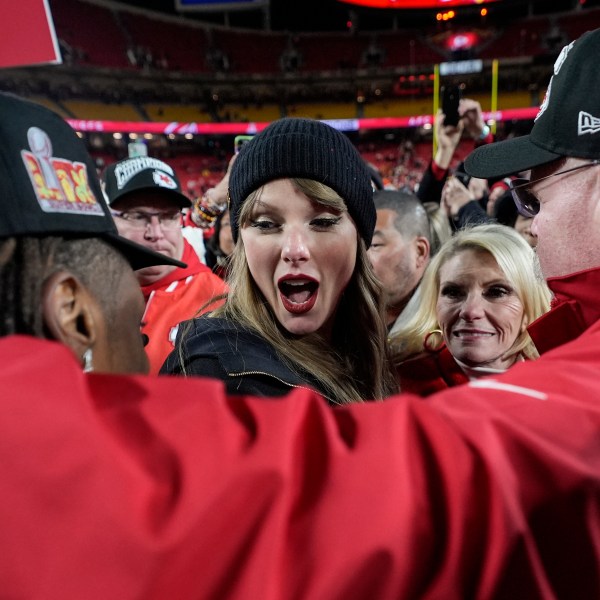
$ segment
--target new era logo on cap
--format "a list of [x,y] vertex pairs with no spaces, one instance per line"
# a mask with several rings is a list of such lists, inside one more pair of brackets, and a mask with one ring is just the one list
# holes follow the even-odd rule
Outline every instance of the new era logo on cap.
[[578,134],[581,135],[590,134],[594,134],[600,132],[600,118],[595,117],[588,113],[581,110],[579,114],[578,127]]
[[563,48],[554,65],[554,70],[543,101],[530,134],[481,147],[471,153],[465,162],[465,169],[473,176],[483,178],[499,177],[534,168],[566,156],[595,160],[600,159],[600,101],[599,97],[600,83],[600,69],[597,64],[600,53],[600,28],[586,33]]

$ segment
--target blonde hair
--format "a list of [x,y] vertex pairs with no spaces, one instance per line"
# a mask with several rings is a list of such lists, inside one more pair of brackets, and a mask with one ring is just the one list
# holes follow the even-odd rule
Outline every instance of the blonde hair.
[[[390,340],[394,364],[397,364],[426,350],[424,344],[427,336],[440,328],[436,314],[436,307],[440,289],[440,271],[442,266],[457,254],[469,249],[488,253],[492,256],[514,289],[522,304],[525,318],[530,323],[549,310],[552,295],[541,274],[537,258],[534,251],[514,229],[498,224],[487,224],[470,227],[459,231],[445,242],[428,266],[419,286],[393,330]],[[523,329],[507,352],[506,357],[522,354],[529,359],[537,359],[539,355],[527,331]],[[443,340],[440,333],[435,341],[431,339],[427,341],[428,350],[434,350],[442,346]]]
[[430,257],[434,256],[445,242],[452,237],[453,232],[446,212],[442,209],[438,203],[432,202],[424,202],[423,205],[429,218],[430,234],[431,243],[430,248]]
[[[228,318],[257,333],[275,349],[280,359],[300,375],[308,373],[320,383],[327,399],[336,404],[343,404],[371,399],[381,399],[397,391],[397,386],[391,370],[386,340],[387,334],[384,315],[385,306],[381,287],[372,270],[363,239],[358,236],[356,263],[353,274],[341,298],[336,311],[331,344],[316,332],[296,338],[280,325],[267,301],[250,274],[241,234],[233,251],[228,280],[230,290],[225,304],[210,315]],[[334,190],[316,181],[305,179],[292,179],[293,186],[320,204],[342,211],[347,211],[344,201]],[[260,189],[252,192],[242,206],[239,217],[240,229],[249,223],[252,210],[260,195]]]

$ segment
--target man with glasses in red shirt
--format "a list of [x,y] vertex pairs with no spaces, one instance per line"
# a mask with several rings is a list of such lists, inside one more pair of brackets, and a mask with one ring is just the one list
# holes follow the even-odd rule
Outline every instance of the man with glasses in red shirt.
[[146,301],[146,309],[142,321],[142,331],[149,339],[146,348],[150,363],[150,373],[157,373],[168,355],[173,349],[179,323],[196,315],[199,310],[216,308],[220,303],[207,304],[214,298],[224,293],[227,286],[202,263],[193,248],[185,239],[182,232],[182,209],[192,206],[190,200],[183,194],[176,174],[171,166],[158,159],[142,156],[128,158],[108,166],[104,174],[105,192],[119,231],[121,235],[159,253],[187,264],[187,268],[180,268],[169,265],[160,265],[139,270],[136,274]]

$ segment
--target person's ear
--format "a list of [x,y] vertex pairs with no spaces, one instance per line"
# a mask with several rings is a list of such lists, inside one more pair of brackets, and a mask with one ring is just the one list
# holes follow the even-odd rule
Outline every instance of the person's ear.
[[427,266],[430,256],[430,244],[428,240],[424,237],[418,236],[415,240],[417,268],[424,268]]
[[51,338],[61,342],[72,350],[77,357],[81,358],[85,351],[92,347],[97,337],[95,306],[90,294],[77,277],[67,271],[59,271],[48,278],[43,285],[42,294],[42,314],[45,326]]

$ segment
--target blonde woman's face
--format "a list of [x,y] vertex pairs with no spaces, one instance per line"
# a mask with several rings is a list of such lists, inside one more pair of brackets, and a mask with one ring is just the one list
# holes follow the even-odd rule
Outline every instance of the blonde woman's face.
[[437,302],[437,318],[446,343],[452,355],[463,363],[471,367],[507,368],[515,361],[515,357],[506,358],[505,354],[511,347],[526,325],[523,306],[516,292],[490,253],[466,248],[442,265],[440,272],[440,285]]
[[249,222],[240,229],[250,273],[282,326],[291,333],[301,335],[319,332],[330,338],[336,310],[342,294],[351,278],[356,264],[357,244],[357,229],[347,212],[342,213],[319,204],[295,188],[290,179],[279,179],[264,185],[252,210]]

